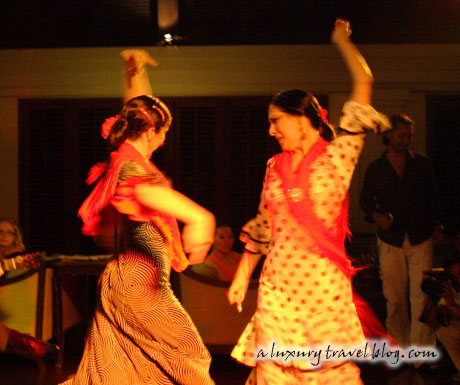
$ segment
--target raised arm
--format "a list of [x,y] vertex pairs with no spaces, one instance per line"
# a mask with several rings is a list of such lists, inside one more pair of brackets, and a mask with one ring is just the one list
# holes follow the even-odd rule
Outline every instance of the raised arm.
[[335,27],[332,34],[331,39],[341,54],[345,61],[352,77],[353,83],[352,93],[349,99],[364,105],[371,104],[373,77],[371,72],[365,60],[355,45],[350,41],[351,30],[349,22],[338,18],[335,23]]
[[182,238],[185,252],[187,253],[190,264],[202,263],[205,259],[208,251],[214,241],[215,225],[215,220],[213,215],[207,210],[180,193],[170,188],[162,186],[154,186],[146,184],[138,184],[135,189],[135,194],[138,201],[143,205],[151,209],[157,210],[173,216],[185,224],[182,233]]
[[152,95],[152,88],[150,83],[146,66],[148,65],[157,66],[158,64],[146,51],[138,49],[130,49],[121,51],[121,56],[123,60],[123,70],[124,78],[123,82],[124,86],[123,101],[124,103],[134,97],[141,95]]

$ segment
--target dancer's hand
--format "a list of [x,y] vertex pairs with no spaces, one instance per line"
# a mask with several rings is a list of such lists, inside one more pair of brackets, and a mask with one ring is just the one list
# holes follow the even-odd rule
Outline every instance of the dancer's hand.
[[228,300],[231,305],[236,304],[238,312],[242,312],[242,304],[248,289],[249,281],[243,277],[242,277],[237,274],[234,278],[230,287],[227,292],[227,296]]
[[187,256],[187,258],[190,264],[197,264],[202,263],[205,261],[208,254],[209,250],[212,245],[212,242],[208,242],[206,243],[194,246],[188,249],[184,250]]
[[151,57],[147,51],[139,49],[127,49],[120,52],[125,64],[125,73],[131,77],[137,74],[147,65],[157,66],[158,62],[153,58]]
[[343,19],[338,18],[335,22],[335,26],[331,36],[331,41],[335,44],[344,39],[346,39],[350,36],[352,32],[351,30],[350,23],[347,21]]

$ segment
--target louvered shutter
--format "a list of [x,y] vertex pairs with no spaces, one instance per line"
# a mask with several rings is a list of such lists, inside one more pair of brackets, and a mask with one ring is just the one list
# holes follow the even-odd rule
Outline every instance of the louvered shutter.
[[[65,196],[67,186],[71,177],[66,167],[70,149],[68,142],[68,123],[69,119],[67,103],[63,102],[50,103],[46,105],[39,101],[35,103],[31,102],[27,104],[25,118],[20,128],[20,198],[21,222],[25,237],[26,245],[32,249],[54,252],[58,250],[66,238],[65,224],[67,211],[65,205],[66,201]],[[24,108],[24,104],[20,104],[20,114]]]
[[81,222],[77,217],[77,211],[81,204],[95,185],[87,186],[85,182],[91,167],[96,163],[106,161],[109,155],[109,150],[100,133],[101,126],[105,119],[116,114],[119,110],[121,106],[119,99],[109,99],[107,100],[89,100],[79,101],[75,107],[76,115],[77,135],[78,141],[76,145],[78,152],[75,157],[73,162],[74,174],[78,179],[78,188],[72,197],[68,198],[72,200],[72,208],[73,212],[75,237],[78,239],[78,252],[84,254],[89,254],[99,252],[91,237],[81,235]]
[[120,103],[117,99],[104,100],[21,100],[19,106],[20,144],[19,148],[20,168],[20,222],[25,235],[25,243],[28,248],[46,251],[48,254],[61,253],[71,254],[81,252],[95,252],[96,249],[91,239],[80,235],[81,222],[77,217],[77,210],[89,191],[84,182],[91,165],[106,158],[106,146],[100,135],[100,124],[118,109]]
[[176,150],[176,157],[179,167],[178,173],[177,187],[180,191],[210,210],[215,212],[216,204],[216,187],[215,183],[216,177],[216,134],[218,130],[218,101],[210,99],[196,100],[190,99],[176,100],[174,129]]

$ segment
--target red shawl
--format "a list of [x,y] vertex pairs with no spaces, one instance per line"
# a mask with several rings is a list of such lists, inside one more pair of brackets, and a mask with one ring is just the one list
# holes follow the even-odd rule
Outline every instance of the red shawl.
[[92,167],[87,180],[87,185],[99,180],[95,187],[80,208],[78,213],[83,222],[82,232],[87,235],[96,236],[112,234],[115,224],[115,211],[128,215],[131,220],[140,221],[153,221],[167,241],[171,257],[171,266],[177,271],[182,271],[189,265],[182,248],[180,233],[175,218],[155,210],[148,209],[137,201],[134,195],[135,185],[141,183],[150,183],[148,179],[140,177],[129,177],[122,184],[118,185],[119,174],[122,166],[126,161],[137,162],[147,173],[156,175],[155,184],[170,187],[169,183],[159,170],[148,160],[144,159],[140,153],[131,145],[124,142],[117,150],[111,153],[109,162],[99,163]]
[[[327,256],[351,280],[353,275],[356,271],[352,266],[350,260],[345,251],[345,235],[349,233],[348,222],[348,196],[344,199],[337,222],[337,234],[328,231],[323,222],[316,215],[313,210],[313,203],[309,194],[311,187],[309,179],[311,172],[311,166],[318,157],[325,152],[329,143],[320,138],[312,147],[302,160],[295,175],[291,169],[293,152],[284,152],[276,156],[275,170],[281,178],[284,192],[291,212],[303,231],[311,237],[319,248],[322,255]],[[353,288],[353,299],[364,333],[368,338],[383,337],[391,340],[386,331],[379,321],[368,303],[357,294]]]

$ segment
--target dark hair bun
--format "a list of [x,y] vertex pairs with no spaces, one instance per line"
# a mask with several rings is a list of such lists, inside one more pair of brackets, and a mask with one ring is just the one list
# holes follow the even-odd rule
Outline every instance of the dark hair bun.
[[127,120],[122,117],[119,117],[115,122],[113,125],[111,130],[107,138],[108,143],[114,148],[118,148],[126,139],[127,124]]
[[332,141],[335,137],[335,132],[331,125],[322,120],[322,108],[317,99],[308,91],[297,89],[276,93],[272,99],[271,104],[279,108],[289,114],[297,116],[306,116],[310,121],[313,127],[319,131],[321,136],[327,141]]

